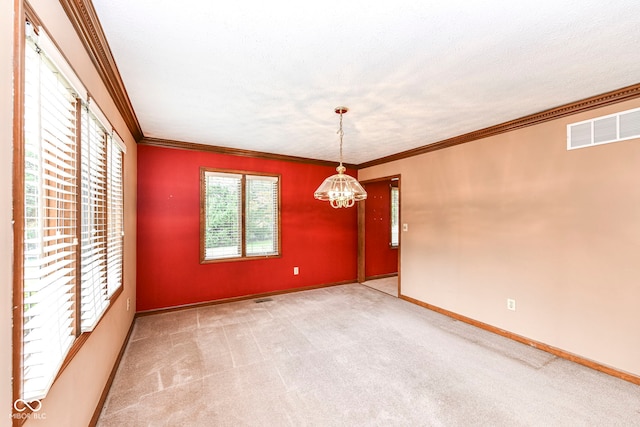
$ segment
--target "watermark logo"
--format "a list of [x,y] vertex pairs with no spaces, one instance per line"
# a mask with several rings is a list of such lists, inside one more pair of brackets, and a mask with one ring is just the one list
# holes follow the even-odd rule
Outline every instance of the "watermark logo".
[[[46,413],[39,413],[42,409],[43,405],[41,401],[37,399],[32,401],[27,401],[23,399],[18,399],[14,402],[13,406],[16,412],[12,414],[12,418],[17,419],[46,419]],[[32,412],[27,412],[28,409]]]
[[26,401],[22,399],[17,399],[14,403],[14,409],[19,412],[23,412],[29,409],[33,412],[39,412],[42,408],[42,404],[40,400],[35,400],[31,402]]

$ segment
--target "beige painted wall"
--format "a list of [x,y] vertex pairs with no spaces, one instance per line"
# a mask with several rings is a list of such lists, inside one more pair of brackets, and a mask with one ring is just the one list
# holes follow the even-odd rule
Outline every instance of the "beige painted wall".
[[0,426],[8,423],[12,403],[11,380],[12,358],[11,331],[12,267],[12,227],[11,222],[12,203],[11,199],[12,185],[12,110],[12,78],[13,8],[13,2],[9,0],[0,0],[0,344]]
[[[401,236],[401,282],[403,294],[416,299],[556,347],[583,357],[640,376],[640,309],[640,139],[570,151],[566,151],[566,124],[640,106],[639,99],[450,148],[361,170],[358,179],[365,180],[401,173],[401,222],[410,226]],[[506,309],[506,298],[515,298],[517,310],[513,312]]]
[[[127,145],[125,160],[125,228],[124,291],[102,320],[73,360],[56,381],[45,399],[40,414],[46,414],[46,420],[29,420],[24,426],[86,426],[92,416],[104,387],[133,319],[135,303],[136,217],[136,145],[130,134],[59,3],[51,0],[31,0],[32,5],[55,41],[67,57],[83,82],[91,92],[100,107]],[[9,299],[11,290],[12,242],[10,221],[11,203],[11,147],[6,141],[11,141],[11,112],[12,106],[10,98],[11,88],[11,49],[13,4],[12,0],[0,0],[0,106],[0,142],[0,222],[2,229],[0,240],[0,303],[0,368],[0,426],[8,423],[12,405],[10,372],[11,368],[10,346],[3,343],[11,343],[10,334],[11,316]],[[127,311],[127,298],[131,301],[131,310]]]

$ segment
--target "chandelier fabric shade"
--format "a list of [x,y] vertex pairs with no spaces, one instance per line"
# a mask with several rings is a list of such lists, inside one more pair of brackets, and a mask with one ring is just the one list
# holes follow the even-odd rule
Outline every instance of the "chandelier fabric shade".
[[356,201],[365,200],[367,197],[367,193],[358,181],[354,178],[344,173],[346,170],[342,163],[343,158],[342,151],[343,140],[342,115],[348,111],[348,107],[336,107],[335,112],[340,115],[340,126],[338,132],[340,139],[340,163],[336,170],[338,173],[326,178],[314,193],[315,198],[322,201],[328,201],[333,208],[346,208],[354,206]]

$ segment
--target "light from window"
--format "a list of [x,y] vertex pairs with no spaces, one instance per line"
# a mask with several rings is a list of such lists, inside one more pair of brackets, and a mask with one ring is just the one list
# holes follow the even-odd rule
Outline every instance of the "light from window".
[[32,31],[27,38],[25,53],[24,126],[24,174],[15,178],[23,184],[24,234],[15,236],[22,241],[23,276],[22,281],[22,340],[13,344],[21,349],[20,377],[13,379],[20,384],[19,398],[28,401],[45,397],[77,338],[94,328],[110,303],[110,299],[122,286],[123,228],[123,164],[124,144],[114,135],[109,135],[96,114],[102,115],[96,107],[86,108],[87,102],[78,97],[79,89],[69,81],[79,82],[75,76],[69,80],[51,57],[61,59],[60,55],[41,29],[37,38]]
[[107,268],[106,201],[107,197],[106,184],[106,149],[107,135],[106,131],[93,114],[86,107],[82,109],[81,160],[82,169],[81,190],[81,205],[82,209],[81,234],[81,292],[82,302],[81,309],[82,331],[92,330],[97,321],[108,306],[106,272]]
[[40,54],[33,43],[29,43],[25,52],[24,178],[24,222],[23,251],[24,273],[23,277],[22,398],[28,400],[43,398],[77,335],[74,292],[76,287],[77,255],[77,224],[78,218],[76,198],[77,182],[76,99],[68,84],[47,58]]
[[391,232],[390,247],[399,247],[399,187],[391,187],[390,191],[391,195],[390,200],[391,198],[391,222]]
[[275,256],[279,256],[279,177],[238,172],[227,172],[202,168],[201,173],[201,262],[223,260]]
[[108,221],[107,228],[108,232],[107,241],[107,297],[112,297],[116,291],[120,288],[123,282],[124,227],[124,184],[123,180],[124,160],[123,143],[116,134],[112,134],[108,142],[108,165],[109,169],[107,175],[108,179],[107,188],[107,217]]
[[246,176],[246,196],[245,200],[246,224],[245,228],[246,244],[246,256],[275,255],[278,251],[278,234],[277,230],[278,226],[278,177],[256,176]]

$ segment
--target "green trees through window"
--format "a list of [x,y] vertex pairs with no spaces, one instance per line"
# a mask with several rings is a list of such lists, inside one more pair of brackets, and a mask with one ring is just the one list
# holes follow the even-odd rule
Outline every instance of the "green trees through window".
[[279,256],[279,177],[275,176],[251,174],[232,171],[223,171],[201,168],[201,262],[264,256]]
[[241,255],[241,240],[240,236],[241,224],[241,203],[242,198],[241,175],[231,175],[227,176],[208,173],[206,177],[206,221],[204,237],[207,250],[207,259],[212,258],[236,257]]

